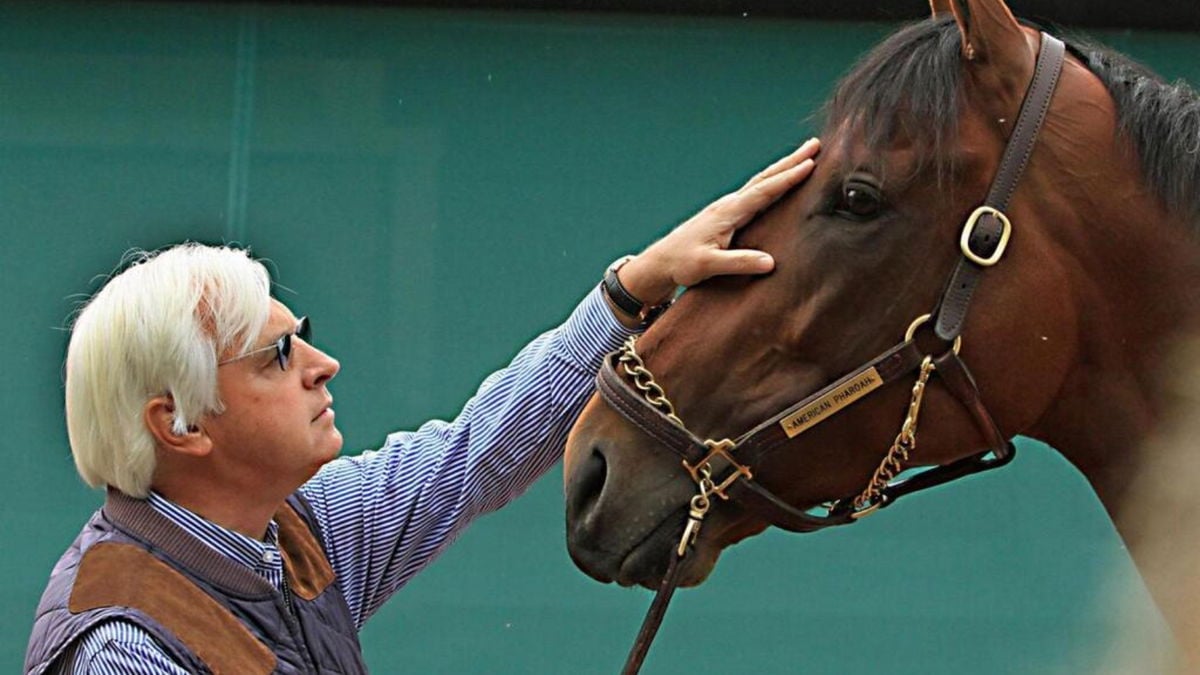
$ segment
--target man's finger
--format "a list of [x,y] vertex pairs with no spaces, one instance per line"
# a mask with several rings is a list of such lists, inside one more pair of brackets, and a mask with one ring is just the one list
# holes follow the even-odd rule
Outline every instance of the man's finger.
[[796,166],[805,160],[814,157],[820,149],[820,140],[812,137],[789,155],[778,160],[751,178],[743,187],[744,189]]
[[749,217],[767,207],[810,175],[815,165],[814,161],[810,158],[803,161],[791,168],[764,179],[738,193],[740,204]]
[[766,252],[749,249],[734,249],[732,250],[718,250],[713,252],[713,256],[708,262],[709,276],[749,274],[764,274],[774,269],[774,258]]
[[814,137],[802,144],[790,154],[778,160],[763,170],[759,172],[746,183],[743,188],[748,187],[796,166],[800,163],[815,156],[820,148],[820,140]]

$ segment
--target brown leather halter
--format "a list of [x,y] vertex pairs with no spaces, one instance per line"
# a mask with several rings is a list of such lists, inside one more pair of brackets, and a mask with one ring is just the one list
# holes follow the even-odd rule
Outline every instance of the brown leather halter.
[[[694,544],[713,495],[736,504],[777,527],[802,533],[852,522],[889,505],[902,496],[1009,463],[1016,452],[1008,436],[1001,432],[983,404],[971,373],[958,354],[962,329],[971,298],[982,272],[1002,259],[1013,226],[1003,213],[1028,162],[1061,72],[1065,50],[1063,42],[1043,32],[1037,64],[1018,118],[985,201],[967,220],[960,239],[961,256],[933,312],[914,321],[903,341],[851,373],[775,415],[734,440],[702,440],[688,430],[636,352],[634,339],[606,359],[597,378],[599,393],[616,412],[678,456],[700,491],[691,501],[687,524],[622,672],[628,675],[638,672],[660,624],[677,583],[679,564]],[[753,467],[792,438],[878,388],[918,371],[907,419],[898,437],[863,492],[825,505],[824,515],[791,506],[754,480]],[[895,480],[916,441],[916,429],[921,400],[928,377],[935,372],[972,416],[989,449],[944,465],[933,467],[904,480]],[[914,334],[932,315],[936,337],[954,345],[938,356],[923,354],[913,340]]]

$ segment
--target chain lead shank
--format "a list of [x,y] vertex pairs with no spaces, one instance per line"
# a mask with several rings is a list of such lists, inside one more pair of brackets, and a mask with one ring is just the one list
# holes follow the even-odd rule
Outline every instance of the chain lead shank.
[[922,362],[917,380],[913,387],[909,407],[901,429],[880,465],[876,469],[867,487],[852,501],[856,510],[853,514],[853,518],[860,518],[875,512],[881,505],[880,496],[894,478],[903,471],[904,463],[908,461],[909,455],[916,447],[917,441],[916,437],[922,401],[928,380],[935,369],[931,356],[926,356]]

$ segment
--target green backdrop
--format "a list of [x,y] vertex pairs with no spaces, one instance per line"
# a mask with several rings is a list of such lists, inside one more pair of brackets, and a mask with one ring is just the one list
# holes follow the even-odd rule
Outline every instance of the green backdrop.
[[[452,415],[487,372],[503,364],[524,341],[563,318],[611,259],[639,248],[815,131],[814,113],[837,75],[891,26],[772,20],[239,5],[2,3],[0,9],[0,310],[6,383],[0,392],[4,426],[0,490],[0,671],[18,670],[36,603],[51,565],[101,499],[74,475],[62,418],[61,366],[70,314],[131,246],[151,248],[184,239],[243,242],[273,262],[284,301],[314,318],[317,342],[341,359],[343,370],[333,386],[348,450],[376,447],[389,431]],[[647,673],[737,672],[1090,673],[1114,664],[1108,648],[1137,625],[1136,642],[1162,643],[1165,632],[1104,513],[1080,477],[1045,446],[1023,441],[1017,462],[1005,471],[949,486],[843,531],[800,537],[769,533],[728,551],[708,585],[680,593],[647,664]],[[575,570],[565,552],[559,471],[515,504],[473,526],[455,547],[400,593],[364,630],[364,650],[374,672],[616,673],[650,598],[648,592],[597,585]],[[1200,82],[1200,34],[1104,33],[1100,37],[1174,77]],[[1153,673],[1162,663],[1151,657],[1138,670]]]

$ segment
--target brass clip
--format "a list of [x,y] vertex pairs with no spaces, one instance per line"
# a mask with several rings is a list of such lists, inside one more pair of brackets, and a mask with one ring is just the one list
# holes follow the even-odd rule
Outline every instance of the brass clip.
[[701,494],[696,495],[691,499],[688,521],[683,534],[677,548],[677,555],[681,558],[685,556],[688,548],[692,546],[698,538],[702,523],[711,505],[703,486]]

